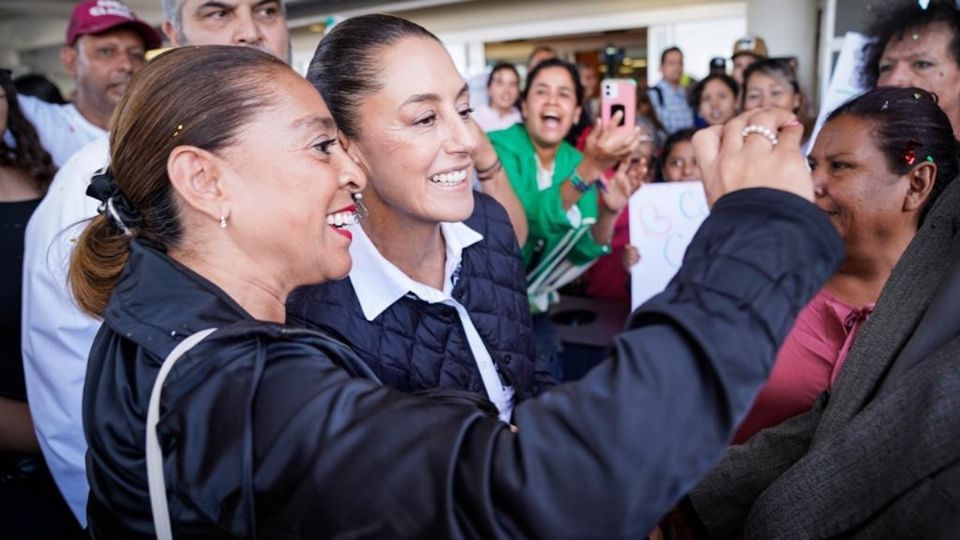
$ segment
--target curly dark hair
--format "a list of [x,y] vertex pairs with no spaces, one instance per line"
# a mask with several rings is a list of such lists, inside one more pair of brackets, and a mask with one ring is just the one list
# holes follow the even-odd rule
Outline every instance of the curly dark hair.
[[960,66],[960,11],[953,0],[933,0],[926,9],[921,9],[917,2],[889,2],[885,5],[873,9],[874,15],[866,31],[867,35],[875,39],[863,48],[864,60],[861,75],[861,83],[867,88],[875,88],[878,79],[880,60],[887,45],[891,39],[901,40],[906,35],[935,24],[943,24],[954,32],[949,48],[955,62]]
[[41,192],[45,193],[57,170],[49,154],[41,145],[36,131],[32,124],[25,117],[20,109],[15,88],[8,70],[0,69],[0,88],[3,89],[8,110],[6,121],[7,128],[11,133],[15,142],[15,147],[11,148],[5,141],[0,141],[0,166],[14,167],[27,173]]

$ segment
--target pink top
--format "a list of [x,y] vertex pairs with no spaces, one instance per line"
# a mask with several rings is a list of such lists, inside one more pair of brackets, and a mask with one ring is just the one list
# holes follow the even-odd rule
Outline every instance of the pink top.
[[624,209],[616,221],[611,246],[612,250],[610,254],[600,257],[585,274],[586,293],[587,297],[625,301],[629,305],[630,298],[628,285],[629,275],[622,262],[623,255],[629,240],[629,223],[628,210]]
[[519,110],[514,108],[508,115],[502,116],[495,110],[488,105],[483,105],[476,108],[472,115],[473,120],[486,132],[496,131],[510,128],[515,124],[524,121]]
[[765,428],[776,425],[794,416],[808,411],[819,396],[830,388],[839,373],[861,325],[873,311],[873,302],[859,309],[847,304],[822,289],[800,313],[793,328],[779,351],[770,377],[766,385],[762,388],[746,418],[740,426],[733,440],[735,444],[742,443],[755,433]]

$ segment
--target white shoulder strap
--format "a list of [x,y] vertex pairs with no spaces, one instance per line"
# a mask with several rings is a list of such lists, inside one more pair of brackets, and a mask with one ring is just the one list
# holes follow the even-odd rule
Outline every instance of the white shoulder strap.
[[217,329],[211,328],[194,333],[187,337],[175,347],[164,361],[159,371],[153,386],[148,407],[146,422],[146,460],[150,499],[157,540],[172,540],[172,531],[168,508],[163,468],[163,458],[156,431],[159,415],[160,397],[164,381],[175,363],[180,357]]

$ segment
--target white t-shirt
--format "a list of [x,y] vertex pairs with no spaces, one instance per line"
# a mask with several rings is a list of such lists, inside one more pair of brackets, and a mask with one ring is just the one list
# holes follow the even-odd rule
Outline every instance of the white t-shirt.
[[473,116],[474,121],[486,132],[502,130],[511,127],[515,124],[523,121],[521,113],[518,109],[513,109],[511,113],[501,116],[499,112],[487,105],[483,105],[475,109]]
[[84,118],[72,103],[60,105],[45,102],[35,97],[17,94],[19,105],[25,116],[33,125],[38,133],[41,144],[51,156],[56,167],[62,167],[73,154],[90,142],[107,134],[106,131],[94,125]]
[[109,161],[108,138],[103,136],[84,146],[58,171],[46,195],[30,218],[25,233],[25,249],[23,261],[22,351],[29,406],[41,449],[52,475],[69,506],[81,524],[85,526],[88,486],[85,471],[86,444],[82,424],[82,395],[89,351],[101,322],[80,312],[67,286],[67,272],[70,254],[88,219],[97,215],[98,202],[85,194],[92,175]]

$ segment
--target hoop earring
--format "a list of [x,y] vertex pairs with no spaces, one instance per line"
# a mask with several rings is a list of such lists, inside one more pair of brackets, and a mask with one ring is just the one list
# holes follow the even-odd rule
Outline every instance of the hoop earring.
[[226,217],[221,215],[219,221],[219,226],[222,230],[223,229],[227,228],[227,219]]

